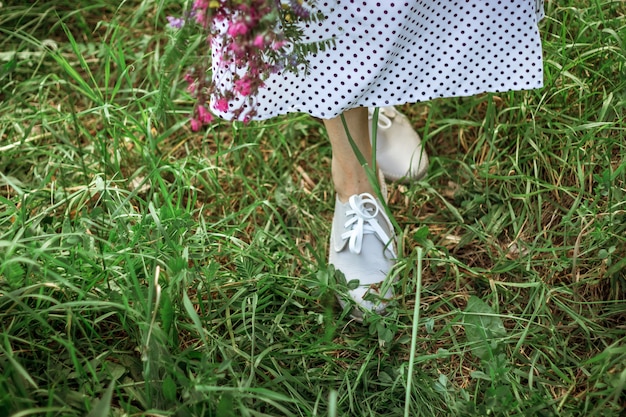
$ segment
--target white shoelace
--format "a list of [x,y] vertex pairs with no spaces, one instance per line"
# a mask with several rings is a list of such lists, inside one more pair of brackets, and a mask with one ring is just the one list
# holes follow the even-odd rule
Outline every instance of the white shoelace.
[[[382,129],[386,129],[390,128],[392,124],[392,120],[396,117],[396,110],[392,107],[380,107],[378,114],[378,127]],[[372,121],[374,114],[374,108],[368,108],[368,119]]]
[[346,211],[347,220],[344,225],[346,230],[341,236],[342,240],[348,240],[348,246],[351,253],[358,254],[361,252],[364,235],[373,234],[385,245],[388,245],[387,249],[391,252],[393,257],[396,257],[393,248],[390,244],[390,238],[381,226],[376,217],[381,211],[377,201],[370,193],[364,193],[363,194],[351,196],[349,200],[350,209]]

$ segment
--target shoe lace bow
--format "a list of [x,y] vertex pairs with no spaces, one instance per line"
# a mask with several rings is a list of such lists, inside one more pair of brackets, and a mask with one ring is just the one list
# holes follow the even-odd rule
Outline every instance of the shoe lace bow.
[[[381,107],[379,108],[377,124],[378,124],[378,128],[382,129],[386,129],[390,128],[397,114],[395,110],[392,106],[387,107]],[[374,109],[369,107],[368,112],[368,119],[373,121],[374,113]]]
[[391,252],[392,256],[396,256],[390,244],[390,238],[380,224],[377,218],[378,214],[382,213],[379,204],[371,194],[364,193],[360,195],[354,195],[350,197],[349,202],[350,209],[346,211],[347,220],[344,225],[346,230],[341,236],[343,241],[348,240],[348,247],[350,251],[355,254],[360,254],[362,246],[364,235],[374,234],[383,244],[388,245],[387,249]]

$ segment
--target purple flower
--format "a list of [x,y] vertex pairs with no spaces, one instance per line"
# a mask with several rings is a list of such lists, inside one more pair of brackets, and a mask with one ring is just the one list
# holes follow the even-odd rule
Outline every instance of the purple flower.
[[171,16],[167,16],[167,19],[169,23],[169,27],[173,29],[179,29],[183,27],[185,22],[186,21],[182,18],[178,18]]
[[309,18],[310,14],[309,10],[308,10],[304,7],[300,1],[296,0],[290,0],[289,3],[291,8],[296,16],[306,19]]

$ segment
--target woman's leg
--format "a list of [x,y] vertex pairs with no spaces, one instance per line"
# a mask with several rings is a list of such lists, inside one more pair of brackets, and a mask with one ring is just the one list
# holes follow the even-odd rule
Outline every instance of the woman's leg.
[[[347,202],[350,196],[363,193],[373,194],[373,188],[368,179],[364,168],[358,160],[348,138],[341,116],[324,120],[332,149],[332,177],[339,200],[343,203]],[[372,150],[368,127],[368,113],[367,108],[362,107],[344,111],[344,116],[350,135],[360,151],[367,161],[372,161]]]
[[[364,168],[359,162],[351,145],[341,117],[325,121],[333,152],[332,167],[332,174],[337,195],[331,232],[329,254],[329,263],[344,275],[346,282],[359,281],[359,286],[348,291],[348,295],[360,307],[352,311],[353,318],[360,319],[364,316],[361,310],[382,312],[386,305],[385,300],[392,298],[393,294],[390,288],[381,293],[381,285],[387,278],[396,260],[394,230],[380,203],[373,195],[373,186],[369,181]],[[371,161],[372,153],[368,128],[368,114],[366,108],[355,108],[344,113],[348,130],[357,147],[367,161]],[[346,306],[346,301],[339,296],[342,306]]]

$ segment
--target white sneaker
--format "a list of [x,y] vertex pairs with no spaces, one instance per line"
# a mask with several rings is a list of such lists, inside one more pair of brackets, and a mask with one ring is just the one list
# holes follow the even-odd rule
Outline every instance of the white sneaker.
[[[391,223],[378,200],[369,193],[351,195],[347,203],[341,203],[337,197],[336,201],[330,240],[329,263],[344,274],[346,281],[359,280],[359,287],[348,291],[349,296],[365,311],[383,312],[386,306],[386,301],[394,297],[391,288],[384,294],[380,294],[381,286],[385,280],[396,261],[396,249],[395,234]],[[362,311],[356,309],[351,313],[355,319],[361,320],[363,316]],[[367,294],[372,294],[383,300],[370,299]],[[344,308],[347,303],[340,298],[340,303]]]
[[[392,106],[379,108],[377,129],[376,148],[376,157],[378,166],[383,172],[385,179],[389,181],[402,181],[419,180],[426,175],[429,163],[427,154],[423,149],[420,137],[412,127],[407,117]],[[374,108],[368,108],[369,119],[373,120]],[[372,131],[371,122],[369,128],[371,137]]]

